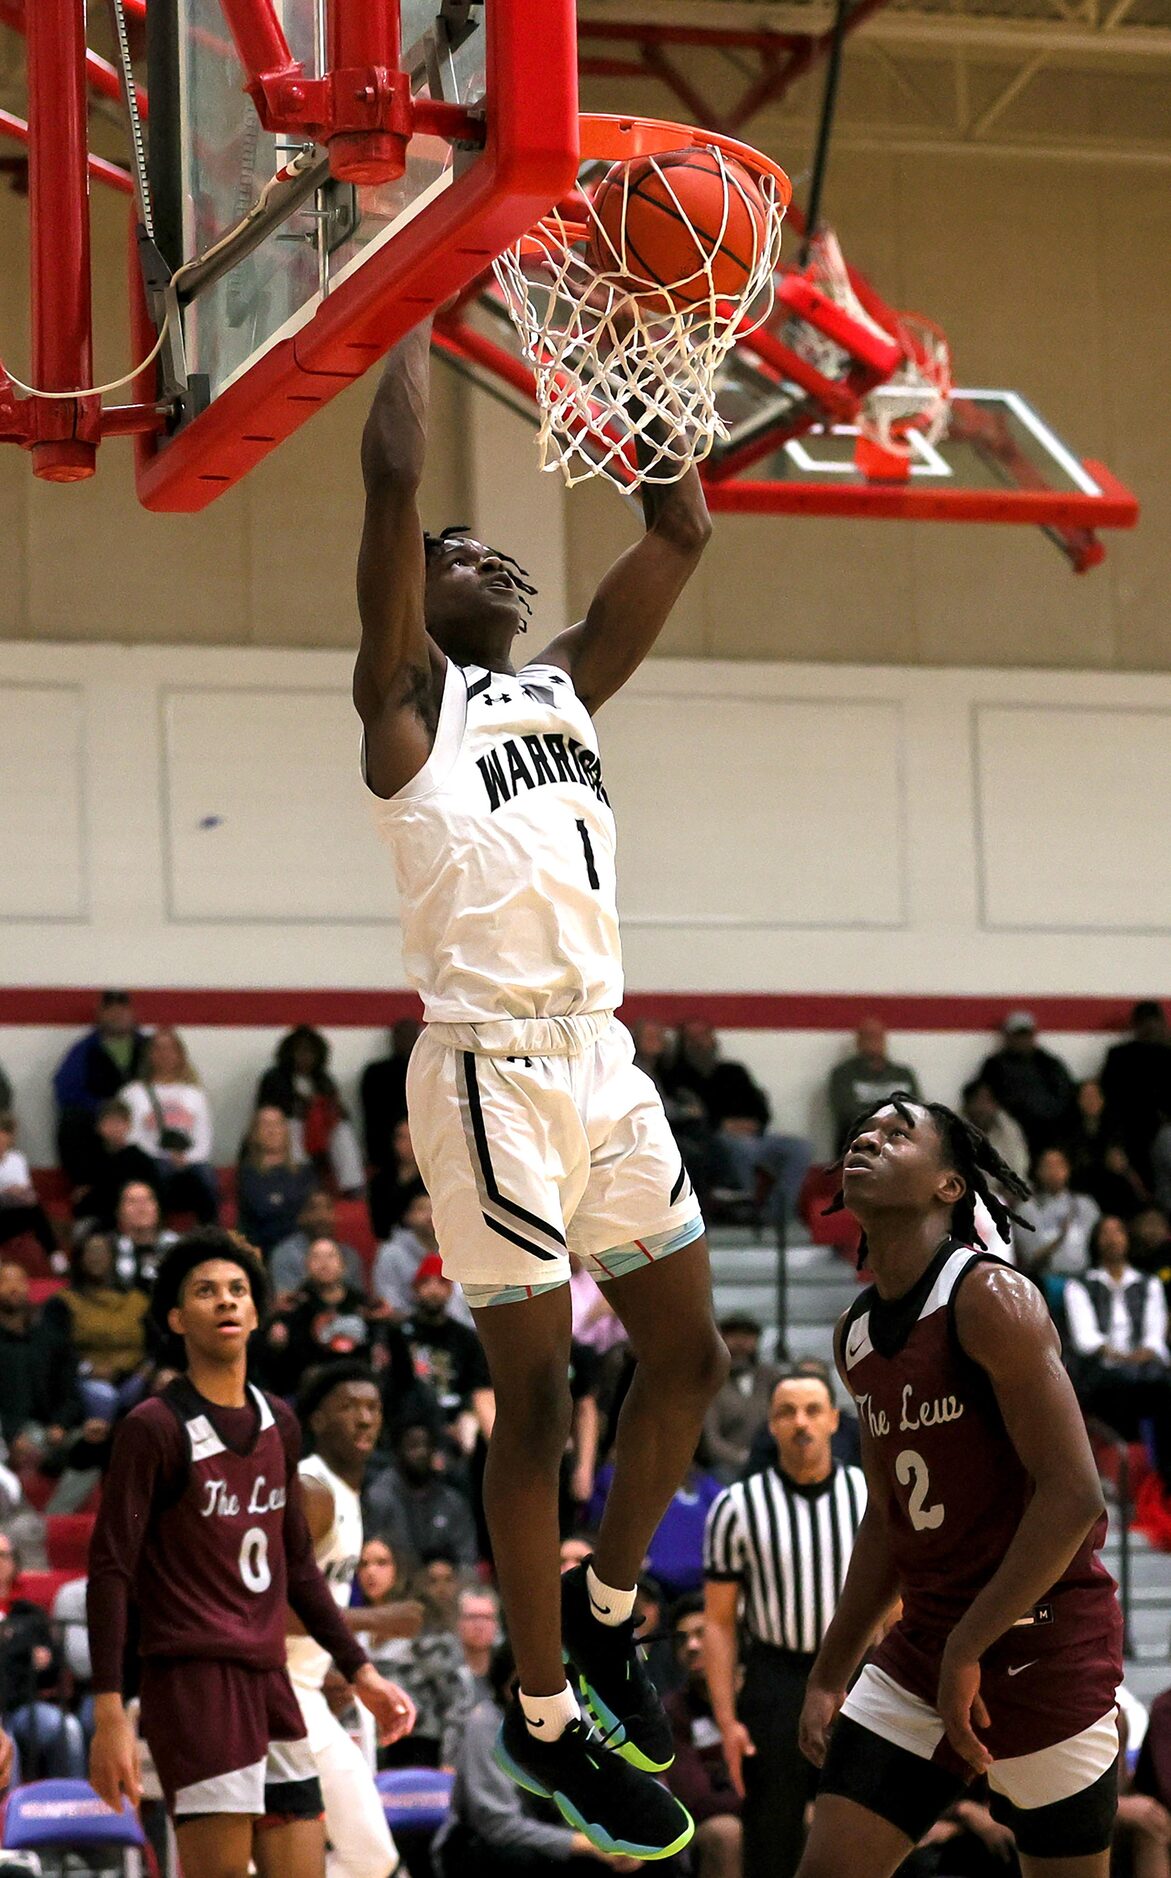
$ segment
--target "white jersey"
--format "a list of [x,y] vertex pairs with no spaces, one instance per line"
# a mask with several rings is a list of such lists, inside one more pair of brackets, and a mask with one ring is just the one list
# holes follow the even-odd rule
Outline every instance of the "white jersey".
[[392,799],[374,799],[374,821],[393,853],[401,902],[404,966],[409,982],[422,995],[427,1021],[458,1025],[612,1012],[621,1002],[623,987],[616,896],[614,817],[604,788],[595,729],[567,674],[553,666],[533,663],[514,676],[447,663],[436,739],[426,765]]
[[[327,1465],[320,1455],[314,1454],[300,1461],[298,1472],[302,1477],[315,1480],[327,1487],[333,1496],[334,1518],[332,1526],[315,1549],[316,1560],[328,1582],[336,1602],[342,1608],[348,1607],[363,1543],[363,1522],[359,1495]],[[290,1679],[298,1690],[320,1690],[331,1661],[328,1652],[309,1636],[290,1636],[287,1640],[287,1665]]]

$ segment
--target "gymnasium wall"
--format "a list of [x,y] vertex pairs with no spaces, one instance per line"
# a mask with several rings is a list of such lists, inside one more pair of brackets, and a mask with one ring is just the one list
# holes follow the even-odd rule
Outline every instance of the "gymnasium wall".
[[[599,719],[606,779],[621,826],[620,882],[629,984],[647,1010],[709,1009],[769,1086],[783,1125],[820,1130],[819,1084],[857,1017],[878,1006],[934,1091],[953,1096],[1009,1004],[1034,1003],[1078,1068],[1090,1069],[1130,1000],[1163,987],[1171,913],[1164,835],[1171,820],[1171,677],[661,660],[646,667]],[[329,651],[10,643],[0,659],[0,1058],[17,1084],[29,1153],[48,1157],[48,1074],[87,1003],[52,989],[112,983],[193,990],[146,1013],[182,1022],[218,1104],[218,1153],[231,1154],[256,1077],[280,1028],[304,1014],[326,1024],[345,1075],[354,1074],[401,1003],[388,995],[338,1002],[334,990],[390,994],[403,988],[391,868],[374,835],[358,770],[358,728],[349,699],[350,656]],[[218,1000],[206,988],[273,995]],[[25,998],[19,987],[49,988],[50,998]]]
[[[921,155],[846,138],[831,168],[829,205],[851,253],[895,303],[922,307],[949,331],[961,380],[1016,386],[1086,455],[1100,457],[1139,493],[1145,514],[1136,534],[1110,536],[1107,564],[1079,580],[1037,530],[722,517],[709,556],[662,639],[666,656],[891,664],[1171,670],[1165,599],[1171,587],[1171,381],[1163,357],[1171,204],[1164,166],[991,151]],[[97,479],[67,490],[35,484],[19,451],[0,448],[0,634],[3,638],[336,647],[354,643],[353,567],[361,507],[357,443],[373,380],[356,385],[202,517],[145,516],[134,503],[128,443],[105,445]],[[505,543],[534,561],[551,599],[581,610],[607,560],[635,535],[637,518],[610,489],[583,487],[563,499],[551,478],[539,478],[529,429],[438,367],[425,514],[432,525],[454,519],[506,530]],[[93,193],[99,372],[125,370],[125,202],[104,189]],[[0,269],[0,354],[27,376],[23,269]],[[807,162],[806,133],[765,118],[752,131],[800,174]],[[27,207],[7,187],[0,190],[0,253],[23,256]],[[1076,121],[1086,120],[1085,96],[1067,73]],[[629,100],[662,111],[662,95]]]

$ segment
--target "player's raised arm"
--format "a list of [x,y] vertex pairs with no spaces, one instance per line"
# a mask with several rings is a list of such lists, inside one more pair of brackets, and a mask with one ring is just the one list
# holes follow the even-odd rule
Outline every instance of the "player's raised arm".
[[711,533],[711,522],[698,474],[693,467],[674,484],[644,486],[641,491],[646,529],[643,539],[625,552],[604,576],[584,620],[557,636],[541,658],[568,672],[579,696],[592,713],[622,686],[650,652],[671,611],[698,564]]
[[361,441],[366,513],[356,575],[362,637],[353,680],[353,697],[365,730],[367,781],[378,795],[391,796],[416,774],[427,760],[435,734],[445,659],[424,630],[426,558],[417,498],[425,457],[429,380],[430,320],[407,335],[388,355]]

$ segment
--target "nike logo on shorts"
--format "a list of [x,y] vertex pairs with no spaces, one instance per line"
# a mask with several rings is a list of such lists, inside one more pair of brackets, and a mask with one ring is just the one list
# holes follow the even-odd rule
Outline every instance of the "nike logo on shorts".
[[1010,1678],[1014,1676],[1018,1675],[1028,1668],[1034,1666],[1038,1659],[1032,1659],[1030,1662],[1012,1667],[1008,1668],[1007,1673]]

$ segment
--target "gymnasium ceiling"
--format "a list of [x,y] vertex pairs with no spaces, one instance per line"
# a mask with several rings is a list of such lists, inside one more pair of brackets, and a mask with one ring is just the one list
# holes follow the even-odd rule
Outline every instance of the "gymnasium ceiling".
[[[983,149],[1085,162],[1104,158],[1156,165],[1171,163],[1171,0],[847,0],[849,26],[838,115],[838,140],[845,145],[954,154]],[[835,0],[578,0],[586,100],[595,107],[603,90],[621,107],[687,115],[684,99],[704,105],[713,126],[722,122],[767,145],[814,124],[825,70],[820,57],[794,79],[790,61],[825,45],[834,23]]]

